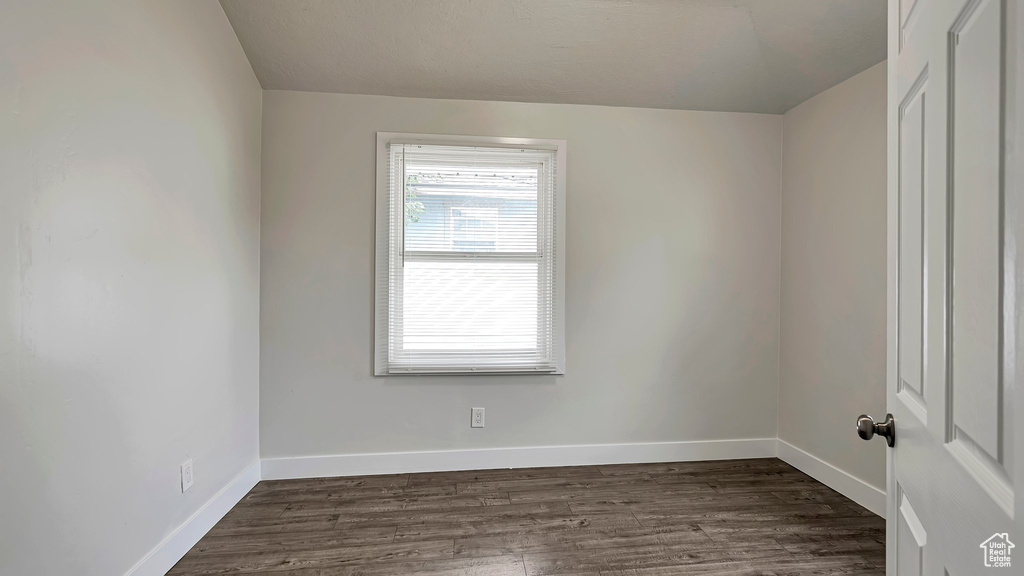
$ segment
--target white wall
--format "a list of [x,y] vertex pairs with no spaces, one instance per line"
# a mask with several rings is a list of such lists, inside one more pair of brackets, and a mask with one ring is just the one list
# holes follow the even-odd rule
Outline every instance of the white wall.
[[[559,105],[417,99],[276,91],[264,92],[261,305],[261,453],[265,457],[473,448],[775,437],[779,316],[781,116]],[[378,131],[555,138],[568,140],[567,248],[567,367],[566,376],[372,377],[375,135]],[[473,405],[487,408],[487,428],[470,430],[468,418]]]
[[[258,327],[260,88],[219,4],[206,1],[88,1],[7,0],[0,16],[0,463],[0,573],[7,575],[116,575],[124,572],[258,458]],[[186,494],[179,493],[179,466],[188,457],[195,459],[195,486]]]
[[781,346],[780,350],[779,438],[884,491],[885,487],[885,442],[859,440],[853,427],[857,415],[867,412],[879,419],[885,415],[886,297],[886,70],[885,61],[788,111],[784,116],[783,163]]

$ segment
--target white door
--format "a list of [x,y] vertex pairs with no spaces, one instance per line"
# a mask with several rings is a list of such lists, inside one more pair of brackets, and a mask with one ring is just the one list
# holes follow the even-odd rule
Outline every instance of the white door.
[[[890,0],[889,21],[888,341],[887,402],[895,421],[895,442],[888,459],[887,570],[888,576],[1024,574],[1024,355],[1024,216],[1021,75],[1022,6],[1015,0]],[[1008,551],[1011,567],[997,568],[984,565],[1007,563],[999,558]]]

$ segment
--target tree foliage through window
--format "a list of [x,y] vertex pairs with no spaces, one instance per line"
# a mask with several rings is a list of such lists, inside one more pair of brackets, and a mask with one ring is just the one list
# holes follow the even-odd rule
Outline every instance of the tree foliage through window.
[[414,223],[419,221],[420,215],[426,211],[424,204],[418,200],[417,194],[413,191],[412,186],[419,183],[417,175],[410,175],[406,178],[405,189],[405,217],[407,223]]

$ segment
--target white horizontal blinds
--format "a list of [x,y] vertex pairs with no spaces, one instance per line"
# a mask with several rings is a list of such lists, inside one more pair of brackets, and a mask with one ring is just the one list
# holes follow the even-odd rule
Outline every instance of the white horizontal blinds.
[[390,148],[390,232],[388,372],[554,371],[554,229],[555,151],[534,149],[391,143]]

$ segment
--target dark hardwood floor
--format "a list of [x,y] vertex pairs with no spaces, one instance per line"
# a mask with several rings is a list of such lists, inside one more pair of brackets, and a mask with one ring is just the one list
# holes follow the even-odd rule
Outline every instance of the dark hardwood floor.
[[884,520],[778,459],[748,460],[453,472],[261,482],[171,570],[170,575],[223,574],[276,574],[284,576],[388,576],[392,575],[527,576],[661,576],[687,574],[743,576],[764,575],[884,575]]

